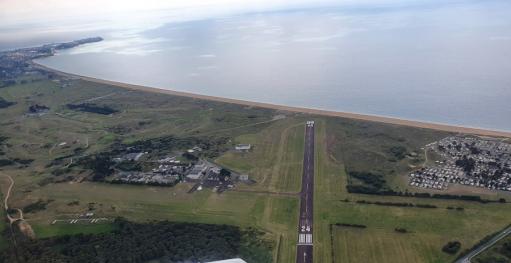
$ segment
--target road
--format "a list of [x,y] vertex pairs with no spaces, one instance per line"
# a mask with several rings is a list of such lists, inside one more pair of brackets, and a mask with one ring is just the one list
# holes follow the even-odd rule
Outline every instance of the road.
[[297,252],[296,263],[313,263],[313,201],[314,179],[314,122],[308,120],[305,130],[305,143],[302,180],[302,189],[300,195],[300,214],[299,219]]
[[485,244],[474,250],[469,253],[455,262],[456,263],[470,263],[472,259],[493,245],[502,239],[511,234],[511,226],[509,226]]

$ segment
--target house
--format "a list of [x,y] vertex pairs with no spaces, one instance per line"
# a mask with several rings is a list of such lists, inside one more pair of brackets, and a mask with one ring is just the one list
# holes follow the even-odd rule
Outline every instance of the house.
[[251,144],[238,144],[235,146],[235,150],[240,151],[249,151],[251,148]]

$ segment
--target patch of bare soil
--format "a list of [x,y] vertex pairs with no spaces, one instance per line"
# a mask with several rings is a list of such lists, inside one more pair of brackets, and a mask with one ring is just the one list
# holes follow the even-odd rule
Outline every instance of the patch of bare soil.
[[35,233],[30,225],[24,220],[20,220],[18,224],[19,229],[25,236],[30,238],[31,239],[35,239],[36,237]]

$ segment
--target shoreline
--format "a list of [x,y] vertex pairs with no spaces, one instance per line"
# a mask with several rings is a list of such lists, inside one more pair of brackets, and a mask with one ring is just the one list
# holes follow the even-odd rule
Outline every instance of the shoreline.
[[456,133],[461,133],[495,137],[504,137],[511,138],[511,132],[491,130],[487,129],[458,126],[446,124],[435,123],[402,119],[398,118],[364,114],[316,109],[310,108],[298,107],[251,101],[198,94],[194,93],[178,91],[154,87],[126,83],[101,79],[65,72],[45,66],[34,61],[32,61],[33,66],[67,77],[78,78],[85,81],[114,86],[126,89],[147,92],[171,95],[218,102],[228,103],[246,106],[265,108],[290,112],[343,118],[382,123],[420,128],[437,130]]

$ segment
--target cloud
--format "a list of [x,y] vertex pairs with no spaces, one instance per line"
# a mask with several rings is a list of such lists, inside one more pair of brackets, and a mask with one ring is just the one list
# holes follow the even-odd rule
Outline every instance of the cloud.
[[304,37],[297,37],[292,40],[292,41],[297,42],[323,42],[331,40],[338,38],[344,37],[347,34],[343,33],[334,33],[336,34],[318,36]]
[[489,38],[491,39],[489,40],[496,41],[507,41],[511,40],[511,36],[493,36]]
[[134,0],[44,0],[0,0],[0,23],[1,27],[14,24],[20,24],[34,22],[51,21],[55,22],[85,20],[94,21],[98,19],[106,19],[114,21],[122,20],[128,22],[135,19],[139,22],[144,22],[151,18],[165,16],[177,19],[207,17],[245,12],[253,12],[292,8],[301,8],[311,6],[380,6],[398,4],[406,4],[440,2],[447,2],[455,0],[185,0],[146,0],[142,1]]
[[214,54],[201,54],[203,55],[198,55],[199,58],[214,58],[218,57]]
[[128,34],[115,39],[109,39],[99,42],[90,44],[82,45],[73,49],[66,51],[70,54],[97,53],[106,52],[118,54],[129,55],[146,55],[158,52],[162,50],[154,47],[158,46],[156,44],[167,41],[165,38],[156,38],[150,39],[141,37],[135,34]]
[[214,65],[210,65],[206,66],[198,66],[197,69],[200,70],[215,70],[219,68],[218,66]]

